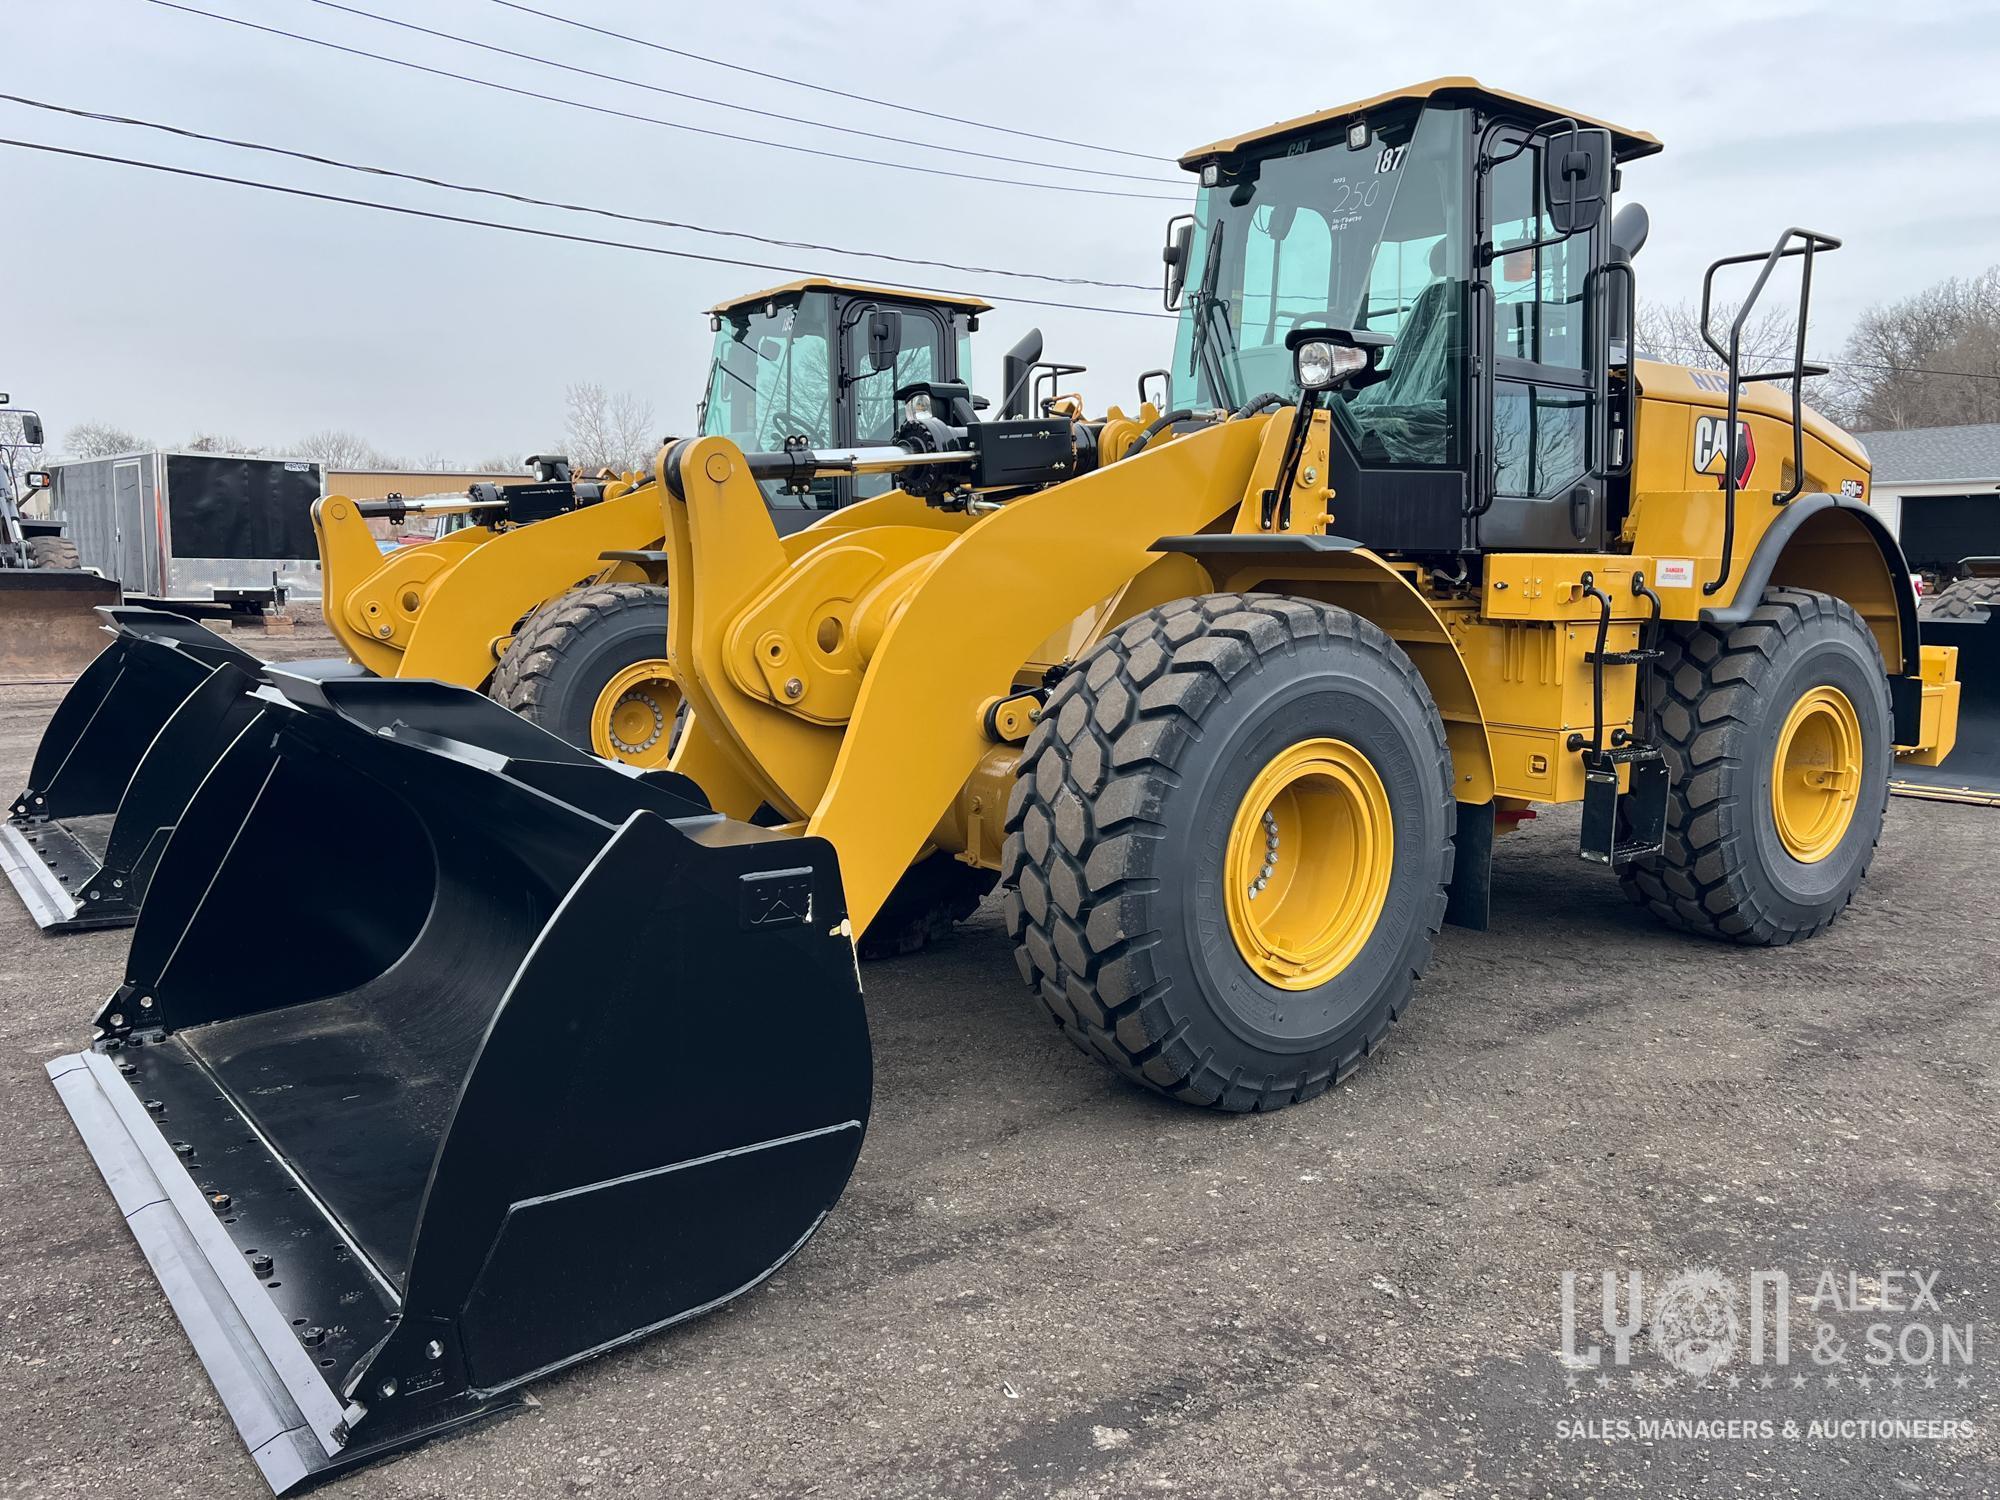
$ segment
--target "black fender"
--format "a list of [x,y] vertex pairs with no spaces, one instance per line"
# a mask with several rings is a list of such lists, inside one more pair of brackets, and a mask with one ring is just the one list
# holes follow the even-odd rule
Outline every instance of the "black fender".
[[1728,628],[1745,622],[1757,606],[1787,546],[1811,519],[1832,509],[1849,514],[1876,545],[1887,568],[1896,605],[1902,661],[1890,675],[1917,678],[1921,666],[1916,592],[1900,543],[1879,516],[1861,500],[1822,493],[1804,495],[1790,502],[1760,539],[1744,569],[1742,578],[1730,605],[1703,608],[1700,619],[1707,624]]

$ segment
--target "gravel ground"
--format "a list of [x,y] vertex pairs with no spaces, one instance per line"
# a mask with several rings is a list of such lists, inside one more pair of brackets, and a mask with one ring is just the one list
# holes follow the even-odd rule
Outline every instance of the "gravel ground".
[[[1551,814],[1500,844],[1491,932],[1450,931],[1388,1051],[1323,1100],[1266,1118],[1213,1118],[1135,1091],[1072,1051],[1031,1006],[991,908],[941,950],[864,969],[879,1068],[871,1137],[845,1202],[798,1259],[763,1289],[708,1319],[535,1385],[538,1407],[334,1482],[330,1496],[767,1495],[1544,1495],[1991,1495],[2000,1491],[1996,1140],[1995,857],[2000,811],[1896,801],[1875,870],[1851,912],[1822,939],[1793,951],[1737,951],[1665,933],[1574,853],[1575,820]],[[263,1487],[42,1073],[118,981],[125,933],[42,938],[10,896],[0,898],[0,1077],[10,1116],[0,1153],[0,1495],[259,1495]],[[1610,1268],[1644,1273],[1647,1297],[1684,1268],[1715,1268],[1735,1288],[1736,1357],[1699,1384],[1640,1337],[1627,1367],[1564,1372],[1561,1281],[1578,1273],[1576,1348],[1600,1342],[1599,1276]],[[1749,1365],[1747,1280],[1764,1269],[1791,1276],[1789,1365]],[[0,782],[19,783],[59,688],[0,689]],[[1971,1328],[1971,1363],[1917,1363],[1912,1326]],[[1914,1362],[1866,1363],[1872,1322]],[[324,638],[301,634],[251,645],[310,655]],[[1912,1309],[1908,1279],[1917,1272],[1936,1302]],[[1888,1432],[1811,1423],[1896,1421]]]

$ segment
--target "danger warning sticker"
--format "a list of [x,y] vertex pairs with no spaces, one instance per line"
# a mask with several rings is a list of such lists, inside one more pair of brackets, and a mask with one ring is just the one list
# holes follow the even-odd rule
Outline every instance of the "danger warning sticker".
[[1692,559],[1676,558],[1662,558],[1656,562],[1655,586],[1663,588],[1692,588],[1694,581],[1694,564]]

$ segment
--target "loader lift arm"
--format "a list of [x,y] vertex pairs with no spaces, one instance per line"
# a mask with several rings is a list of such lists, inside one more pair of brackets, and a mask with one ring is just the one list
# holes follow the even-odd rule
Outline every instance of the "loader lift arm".
[[[1284,422],[1239,421],[1219,425],[1052,489],[1014,499],[958,532],[932,531],[924,549],[900,564],[895,600],[846,724],[815,724],[800,715],[812,693],[798,674],[783,678],[776,691],[754,689],[730,642],[741,615],[777,594],[847,628],[853,601],[827,596],[824,584],[855,549],[875,544],[887,570],[891,543],[858,528],[808,554],[789,569],[742,453],[724,440],[706,439],[663,450],[660,463],[673,596],[669,652],[706,734],[731,745],[734,761],[761,776],[760,793],[838,851],[851,923],[862,932],[993,745],[982,726],[987,703],[1011,695],[1017,673],[1041,643],[1160,560],[1150,549],[1159,536],[1202,532],[1238,506],[1267,443],[1287,436]],[[819,652],[817,634],[807,647],[786,639],[781,650]],[[781,696],[792,680],[804,690],[792,705]]]

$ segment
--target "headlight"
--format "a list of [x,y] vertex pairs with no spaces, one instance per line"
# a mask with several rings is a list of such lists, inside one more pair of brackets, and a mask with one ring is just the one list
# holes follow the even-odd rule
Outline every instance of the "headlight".
[[905,420],[914,420],[931,414],[931,400],[928,394],[920,393],[912,396],[905,402]]
[[1323,340],[1310,340],[1300,344],[1295,351],[1295,374],[1301,390],[1325,390],[1367,367],[1368,355],[1364,349]]

